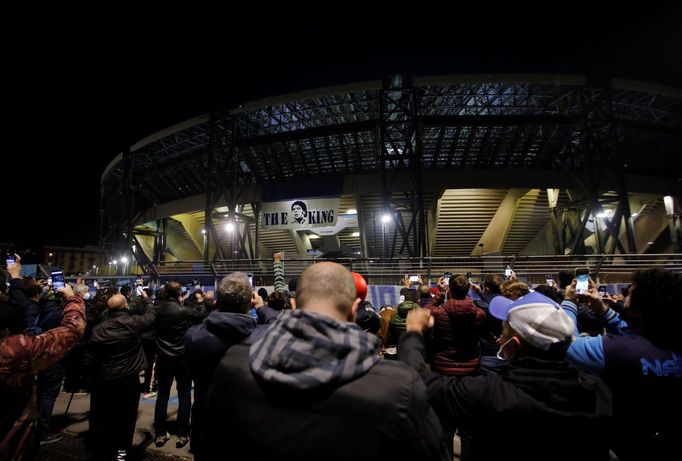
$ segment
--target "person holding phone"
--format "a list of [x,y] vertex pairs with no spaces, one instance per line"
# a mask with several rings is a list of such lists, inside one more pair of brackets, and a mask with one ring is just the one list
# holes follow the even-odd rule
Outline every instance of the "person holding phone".
[[0,339],[0,432],[5,438],[0,454],[1,458],[13,459],[13,455],[31,453],[36,439],[33,432],[36,426],[37,411],[33,396],[34,384],[37,374],[61,359],[81,338],[85,329],[85,307],[82,299],[74,295],[73,290],[67,285],[56,293],[64,299],[65,304],[59,326],[36,336],[22,334],[24,328],[21,313],[21,308],[26,299],[24,290],[25,284],[21,274],[21,258],[14,254],[14,262],[7,267],[11,277],[9,301],[0,311],[0,330],[10,333]]
[[[611,448],[622,460],[657,459],[676,459],[679,455],[679,439],[682,434],[679,423],[679,416],[682,411],[682,376],[679,359],[682,355],[682,336],[680,332],[680,300],[682,296],[682,274],[662,269],[648,269],[634,272],[622,316],[605,304],[592,280],[588,278],[588,288],[585,294],[577,294],[577,280],[567,287],[562,307],[575,323],[574,339],[566,355],[568,361],[585,371],[602,377],[613,391],[615,421]],[[592,336],[577,336],[578,303],[586,303],[606,330],[607,334]]]

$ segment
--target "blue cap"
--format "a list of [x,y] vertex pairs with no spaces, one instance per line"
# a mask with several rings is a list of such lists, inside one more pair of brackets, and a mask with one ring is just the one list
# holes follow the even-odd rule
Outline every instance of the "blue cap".
[[493,298],[490,302],[489,307],[489,311],[492,316],[501,320],[508,320],[508,313],[513,308],[529,304],[548,304],[555,307],[557,309],[562,309],[559,305],[551,299],[544,295],[538,292],[531,292],[514,301],[500,295]]

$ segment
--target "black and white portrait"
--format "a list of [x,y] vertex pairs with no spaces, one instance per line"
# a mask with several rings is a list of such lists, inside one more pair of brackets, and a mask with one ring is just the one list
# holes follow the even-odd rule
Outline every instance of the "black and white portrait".
[[299,224],[303,224],[306,222],[307,212],[307,207],[305,203],[299,200],[292,203],[291,210],[294,218],[294,222]]

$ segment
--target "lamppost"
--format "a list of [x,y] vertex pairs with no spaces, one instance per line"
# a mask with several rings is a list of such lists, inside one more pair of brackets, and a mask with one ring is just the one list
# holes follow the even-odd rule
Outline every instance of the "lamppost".
[[382,258],[386,258],[386,254],[388,253],[386,237],[386,228],[387,224],[391,221],[391,217],[388,212],[384,212],[381,217],[382,227]]
[[682,240],[681,215],[678,202],[675,197],[669,196],[664,196],[664,204],[667,216],[669,220],[669,228],[671,237],[672,245],[675,251],[682,251]]

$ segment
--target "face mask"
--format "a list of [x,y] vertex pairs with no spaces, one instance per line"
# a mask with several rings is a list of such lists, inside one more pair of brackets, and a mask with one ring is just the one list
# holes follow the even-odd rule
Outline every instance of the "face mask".
[[504,361],[509,360],[505,358],[504,358],[502,354],[502,352],[504,348],[509,342],[513,340],[513,337],[511,338],[501,345],[496,354],[496,357],[501,360]]

